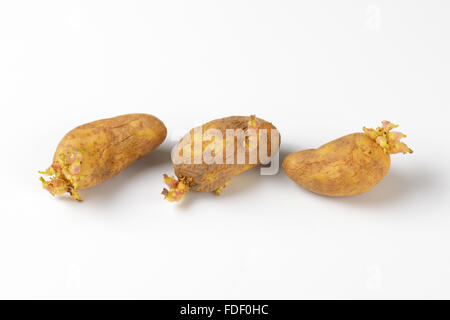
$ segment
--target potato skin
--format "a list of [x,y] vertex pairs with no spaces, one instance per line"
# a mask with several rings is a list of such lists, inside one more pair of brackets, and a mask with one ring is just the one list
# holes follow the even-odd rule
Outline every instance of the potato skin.
[[112,118],[100,120],[82,125],[67,133],[59,144],[53,158],[53,163],[47,170],[39,173],[50,176],[50,180],[45,180],[42,176],[40,180],[43,187],[53,195],[69,193],[74,200],[82,201],[77,190],[93,187],[115,176],[139,158],[152,151],[164,141],[167,131],[163,123],[154,116],[145,114],[128,114]]
[[54,163],[59,159],[61,155],[68,155],[80,152],[83,157],[80,174],[79,184],[77,189],[84,189],[92,187],[101,183],[115,176],[138,159],[150,152],[162,143],[166,137],[167,131],[163,123],[157,118],[151,115],[145,114],[128,114],[111,118],[96,121],[82,125],[72,130],[66,134],[59,144],[54,156]]
[[[232,177],[238,174],[248,170],[260,164],[259,153],[259,138],[258,141],[258,157],[256,165],[248,162],[248,152],[246,152],[246,160],[244,164],[237,164],[237,158],[235,157],[234,164],[226,164],[226,143],[225,141],[227,129],[238,129],[247,130],[251,117],[247,116],[232,116],[214,120],[207,123],[202,126],[203,132],[212,129],[220,130],[223,136],[223,151],[224,159],[223,164],[208,164],[204,163],[198,164],[174,164],[174,170],[177,177],[179,178],[183,177],[191,180],[189,185],[190,190],[206,192],[211,192],[216,191],[225,186]],[[255,118],[259,123],[259,129],[266,129],[268,133],[267,146],[267,154],[271,156],[279,150],[271,150],[271,141],[270,130],[276,130],[276,127],[269,122],[259,118]],[[191,140],[194,135],[195,128],[186,134],[191,136]],[[234,154],[237,155],[237,144],[235,138],[234,149]],[[193,155],[194,146],[191,142],[191,150]],[[202,153],[205,148],[203,145]]]
[[355,133],[337,139],[326,144],[317,149],[312,149],[301,151],[288,155],[283,162],[283,167],[288,177],[298,184],[311,191],[318,194],[336,197],[349,196],[361,194],[373,188],[377,183],[381,181],[388,171],[390,166],[390,156],[373,140],[367,135],[363,133]]

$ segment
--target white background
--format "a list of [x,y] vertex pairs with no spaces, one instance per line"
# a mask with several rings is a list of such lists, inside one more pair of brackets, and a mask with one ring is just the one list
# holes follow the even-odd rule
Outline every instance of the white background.
[[[450,75],[450,3],[446,1],[242,1],[0,1],[0,105],[1,111],[0,298],[214,298],[450,298],[449,135]],[[234,178],[219,198],[209,193],[189,193],[181,204],[170,204],[161,199],[162,173],[172,173],[169,151],[175,140],[192,127],[221,116],[254,114],[276,124],[282,135],[282,157],[291,152],[320,145],[345,134],[360,131],[363,126],[377,126],[383,118],[399,124],[415,154],[393,156],[390,174],[370,192],[356,197],[335,199],[315,195],[297,186],[281,171],[276,176],[260,176],[257,168]],[[58,141],[73,127],[92,120],[141,111],[158,116],[170,130],[165,144],[108,182],[81,193],[86,201],[78,203],[65,198],[52,198],[40,185],[37,172],[49,166]]]

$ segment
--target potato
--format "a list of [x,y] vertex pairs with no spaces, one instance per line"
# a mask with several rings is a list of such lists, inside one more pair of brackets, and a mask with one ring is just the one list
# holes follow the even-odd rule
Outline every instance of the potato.
[[364,132],[351,134],[330,142],[317,149],[312,149],[296,152],[289,155],[283,160],[283,167],[288,177],[298,184],[311,191],[318,194],[337,197],[357,195],[368,191],[383,179],[390,167],[390,154],[399,153],[412,153],[412,150],[399,140],[406,135],[390,131],[397,126],[387,121],[382,121],[383,125],[375,130],[363,128]]
[[[254,116],[233,116],[215,120],[189,131],[178,144],[173,158],[175,174],[177,178],[164,175],[164,180],[170,190],[164,189],[162,193],[168,201],[180,201],[188,190],[204,192],[215,192],[218,196],[221,190],[226,186],[232,177],[263,163],[267,163],[274,154],[278,152],[280,142],[278,130],[270,123]],[[179,159],[184,161],[175,161],[174,157]]]
[[48,190],[53,196],[68,192],[74,200],[82,201],[77,191],[95,186],[115,176],[138,159],[152,151],[164,141],[167,133],[166,127],[159,119],[151,115],[143,114],[128,114],[112,118],[100,120],[82,125],[67,133],[60,142],[54,155],[52,165],[44,172],[39,173],[52,176],[49,181],[40,178],[44,188]]

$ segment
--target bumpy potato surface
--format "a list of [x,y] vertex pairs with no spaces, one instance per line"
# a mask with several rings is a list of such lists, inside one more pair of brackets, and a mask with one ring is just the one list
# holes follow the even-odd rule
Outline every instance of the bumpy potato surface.
[[[179,143],[180,150],[178,156],[183,157],[183,151],[181,145],[186,138],[190,136],[190,144],[186,147],[191,150],[191,163],[174,163],[174,170],[178,180],[173,177],[165,176],[164,180],[171,190],[164,189],[163,193],[168,201],[179,201],[187,190],[219,193],[228,183],[232,177],[261,164],[261,160],[259,156],[260,142],[259,133],[261,129],[265,129],[267,133],[266,148],[266,153],[269,158],[279,149],[279,141],[275,150],[272,150],[272,138],[271,133],[274,129],[278,136],[278,132],[272,124],[262,119],[251,116],[233,116],[211,121],[205,124],[200,128],[191,129]],[[206,150],[211,149],[211,155],[216,155],[216,148],[222,147],[222,163],[207,163],[202,159],[199,163],[195,163],[195,139],[200,138],[195,134],[198,132],[204,133],[211,129],[220,131],[222,138],[218,147],[215,138],[208,140],[203,139],[201,147],[201,154],[204,154]],[[250,151],[252,148],[247,137],[245,141],[238,141],[237,136],[232,141],[233,145],[229,149],[233,149],[232,158],[232,163],[227,162],[230,156],[227,157],[227,144],[231,141],[226,139],[227,135],[227,130],[241,130],[248,134],[249,130],[255,135],[256,147],[256,161],[250,161]],[[245,160],[240,164],[238,157],[238,148],[243,142],[248,148],[244,148]]]

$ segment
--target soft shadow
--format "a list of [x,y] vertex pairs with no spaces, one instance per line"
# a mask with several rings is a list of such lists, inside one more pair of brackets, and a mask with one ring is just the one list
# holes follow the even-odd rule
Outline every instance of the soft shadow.
[[201,201],[200,198],[203,197],[218,197],[211,192],[204,192],[188,191],[185,195],[182,200],[177,203],[172,204],[176,207],[177,210],[183,211],[189,208],[194,203],[198,200]]
[[372,189],[365,193],[357,196],[349,197],[342,197],[336,198],[317,195],[316,196],[326,199],[328,201],[332,201],[340,204],[363,208],[384,207],[388,207],[397,202],[402,201],[407,198],[412,199],[423,192],[424,189],[434,188],[433,186],[436,182],[435,177],[428,172],[420,169],[416,170],[400,171],[393,169],[391,169],[383,180]]
[[235,196],[236,194],[245,192],[246,190],[250,190],[254,185],[258,183],[260,178],[259,167],[256,167],[233,177],[228,185],[222,191],[220,197],[226,198]]
[[[138,160],[113,178],[99,185],[89,189],[80,191],[83,200],[92,202],[97,201],[104,201],[104,199],[111,199],[125,188],[127,184],[132,183],[136,176],[140,175],[147,171],[162,165],[171,163],[171,150],[169,146],[165,146],[163,145],[142,158]],[[161,177],[160,181],[162,181],[162,173]]]
[[212,201],[216,200],[219,201],[225,198],[232,197],[236,196],[238,193],[242,193],[246,190],[250,190],[258,180],[260,175],[259,172],[259,168],[257,167],[244,172],[238,175],[233,177],[228,185],[224,188],[218,197],[214,192],[204,192],[188,191],[185,196],[180,202],[176,204],[177,209],[184,210],[188,208],[197,201],[203,201],[199,198],[207,199],[208,201]]
[[[202,197],[212,197],[216,199],[234,197],[249,190],[259,183],[272,183],[262,179],[260,172],[261,167],[258,166],[235,176],[233,176],[229,184],[223,190],[220,196],[216,196],[213,192],[201,192],[189,191],[185,196],[181,202],[177,204],[177,208],[184,209],[189,207],[198,199]],[[282,166],[282,162],[288,154],[301,150],[301,148],[289,145],[282,145],[280,149],[279,158],[279,170],[273,177],[285,179],[285,175]],[[270,167],[269,163],[266,167]]]

